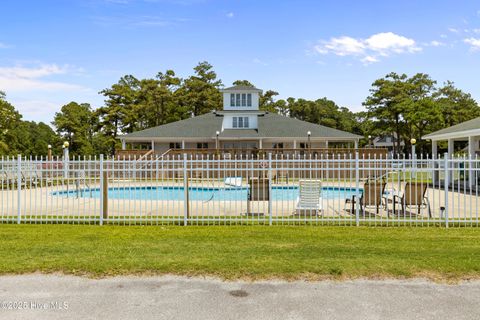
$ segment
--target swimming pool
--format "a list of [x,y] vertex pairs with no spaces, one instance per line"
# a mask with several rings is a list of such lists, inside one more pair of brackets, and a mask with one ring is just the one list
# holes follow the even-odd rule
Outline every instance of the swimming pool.
[[[140,186],[136,187],[113,187],[108,189],[108,199],[141,200],[167,200],[179,201],[184,200],[185,194],[184,186]],[[189,199],[195,201],[243,201],[247,200],[248,192],[248,187],[189,187]],[[272,186],[272,201],[284,201],[295,200],[298,196],[298,186]],[[322,199],[342,199],[351,198],[355,193],[355,188],[345,187],[322,187]],[[76,197],[78,196],[86,198],[100,198],[100,188],[93,188],[91,189],[83,189],[78,192],[76,190],[62,191],[55,191],[51,195],[66,197]]]

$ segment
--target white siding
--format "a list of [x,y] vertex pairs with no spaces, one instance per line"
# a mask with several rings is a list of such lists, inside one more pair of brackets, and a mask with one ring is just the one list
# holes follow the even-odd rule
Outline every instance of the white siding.
[[[236,90],[234,91],[228,92],[224,92],[223,95],[223,106],[224,110],[258,110],[259,108],[259,92],[243,91]],[[248,93],[252,94],[252,106],[248,107],[249,106],[241,107],[235,107],[237,106],[232,107],[230,101],[230,95],[231,93],[238,94],[236,93],[243,94],[248,94]]]
[[[256,129],[258,128],[257,115],[253,115],[238,113],[237,115],[237,113],[233,115],[224,115],[223,122],[223,129],[234,129],[232,125],[233,123],[233,117],[248,117],[249,119],[249,127],[243,129]],[[234,128],[237,129],[242,129],[240,128]]]

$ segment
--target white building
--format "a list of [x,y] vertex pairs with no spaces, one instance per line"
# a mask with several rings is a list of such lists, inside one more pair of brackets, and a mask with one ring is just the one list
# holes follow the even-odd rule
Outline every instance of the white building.
[[238,85],[221,90],[223,94],[223,110],[214,112],[124,135],[120,137],[124,150],[127,144],[149,144],[156,154],[162,154],[172,149],[188,149],[189,151],[203,149],[233,149],[237,150],[282,149],[288,149],[323,148],[328,147],[330,142],[340,142],[351,147],[358,148],[358,142],[362,136],[280,115],[259,110],[259,98],[262,91],[254,87]]

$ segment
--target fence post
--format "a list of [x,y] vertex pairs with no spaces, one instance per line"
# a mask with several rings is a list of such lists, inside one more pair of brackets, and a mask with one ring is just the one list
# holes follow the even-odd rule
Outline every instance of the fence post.
[[20,224],[21,222],[21,200],[22,184],[21,165],[21,154],[17,155],[17,223]]
[[269,224],[271,227],[272,223],[272,186],[271,188],[272,180],[272,154],[271,151],[268,155],[268,196],[269,194],[268,201],[268,206]]
[[359,226],[359,215],[360,205],[359,200],[360,202],[359,191],[359,179],[360,181],[359,173],[360,175],[359,168],[359,153],[357,150],[355,153],[355,189],[356,187],[355,195],[356,193],[355,202],[355,212],[356,226]]
[[100,225],[103,225],[104,209],[104,200],[105,202],[104,195],[103,191],[104,189],[104,182],[105,184],[104,177],[104,156],[102,153],[100,156],[100,191],[101,189],[100,196]]
[[184,226],[187,226],[189,217],[189,188],[188,184],[187,167],[187,155],[185,152],[183,155],[183,167],[184,187]]
[[449,203],[449,183],[450,185],[449,178],[450,173],[449,170],[449,153],[444,153],[444,191],[445,211],[445,225],[447,229],[449,226],[449,207],[448,209]]

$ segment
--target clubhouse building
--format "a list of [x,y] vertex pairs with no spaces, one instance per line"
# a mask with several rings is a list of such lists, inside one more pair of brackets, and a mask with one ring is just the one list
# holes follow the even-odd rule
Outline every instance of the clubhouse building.
[[175,122],[135,132],[121,136],[122,149],[119,153],[127,154],[127,144],[133,147],[137,145],[148,145],[150,152],[159,155],[175,150],[182,149],[186,152],[206,152],[210,150],[235,150],[245,152],[263,150],[290,151],[310,149],[328,148],[334,144],[338,147],[357,148],[359,140],[362,136],[316,124],[264,111],[259,110],[259,98],[261,90],[253,87],[238,85],[220,90],[223,94],[223,110],[214,112]]

